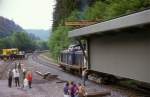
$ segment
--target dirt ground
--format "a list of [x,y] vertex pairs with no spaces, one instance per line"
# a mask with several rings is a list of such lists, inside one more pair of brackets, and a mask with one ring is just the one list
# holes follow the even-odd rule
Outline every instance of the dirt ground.
[[[63,89],[64,83],[56,83],[59,82],[61,80],[73,81],[76,83],[80,82],[81,84],[81,78],[77,77],[65,72],[61,71],[59,68],[51,66],[52,65],[48,63],[50,62],[43,62],[47,60],[37,57],[37,55],[30,55],[27,60],[25,60],[19,61],[24,64],[27,70],[31,70],[33,73],[33,81],[32,88],[30,89],[23,89],[14,86],[14,81],[13,83],[13,87],[9,89],[7,84],[8,82],[6,77],[0,80],[0,97],[63,97]],[[86,88],[88,92],[103,91],[110,91],[111,93],[111,95],[105,97],[145,97],[140,94],[141,93],[130,92],[126,89],[122,90],[115,88],[115,89],[110,86],[98,85],[89,81],[88,80]],[[49,72],[53,75],[58,75],[58,78],[54,78],[49,80],[44,79],[36,73],[34,72],[39,71],[43,73]],[[7,64],[6,63],[1,61],[0,64],[0,66],[4,66],[2,64],[8,65],[6,69],[4,73],[5,77],[7,72],[6,72],[9,68],[13,68],[13,65],[9,64],[11,63]]]

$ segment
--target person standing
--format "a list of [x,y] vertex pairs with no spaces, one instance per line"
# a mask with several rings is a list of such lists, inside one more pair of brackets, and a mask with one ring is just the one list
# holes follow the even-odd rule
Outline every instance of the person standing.
[[12,81],[13,73],[11,69],[9,69],[8,74],[8,87],[12,88],[11,87],[12,85]]
[[64,97],[69,97],[69,82],[66,82],[66,83],[63,90],[64,92]]
[[21,65],[18,65],[19,74],[20,74],[19,79],[20,85],[21,83],[21,88],[23,88],[24,79],[23,68],[23,64],[18,63]]
[[28,85],[29,83],[29,88],[33,88],[31,87],[32,83],[32,72],[30,71],[28,71],[27,75]]
[[23,79],[27,78],[26,77],[26,70],[27,69],[23,68]]
[[17,67],[17,63],[15,61],[15,70]]
[[75,97],[77,92],[78,91],[77,86],[74,82],[71,82],[70,87],[70,97]]
[[82,81],[84,86],[87,84],[85,83],[88,78],[86,77],[88,77],[87,73],[87,69],[85,67],[82,72]]
[[18,85],[20,88],[19,77],[19,70],[16,68],[13,69],[13,74],[15,81],[16,88]]
[[85,97],[86,94],[85,87],[79,83],[78,84],[78,97]]

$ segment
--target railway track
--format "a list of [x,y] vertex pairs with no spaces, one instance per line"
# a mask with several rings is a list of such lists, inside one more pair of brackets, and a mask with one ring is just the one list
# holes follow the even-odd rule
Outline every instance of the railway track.
[[51,64],[46,61],[43,60],[38,57],[39,54],[35,54],[33,55],[32,56],[32,60],[42,65],[55,69],[60,71],[64,71],[57,66],[52,64]]

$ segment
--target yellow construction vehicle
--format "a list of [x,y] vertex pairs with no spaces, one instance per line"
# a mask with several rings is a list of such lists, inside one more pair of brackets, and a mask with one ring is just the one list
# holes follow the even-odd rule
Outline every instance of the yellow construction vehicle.
[[12,54],[17,54],[18,53],[18,49],[17,48],[13,48],[11,49],[2,49],[2,54],[8,56]]
[[22,58],[20,59],[24,58],[25,55],[24,54],[20,54],[18,48],[13,48],[9,49],[2,49],[0,58],[4,60],[12,59],[10,60],[14,59],[18,59]]

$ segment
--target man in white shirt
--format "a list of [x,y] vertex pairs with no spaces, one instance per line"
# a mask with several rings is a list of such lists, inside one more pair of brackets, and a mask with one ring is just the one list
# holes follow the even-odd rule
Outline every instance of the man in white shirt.
[[15,80],[16,87],[19,86],[20,88],[19,77],[19,70],[15,68],[13,70],[13,76]]

